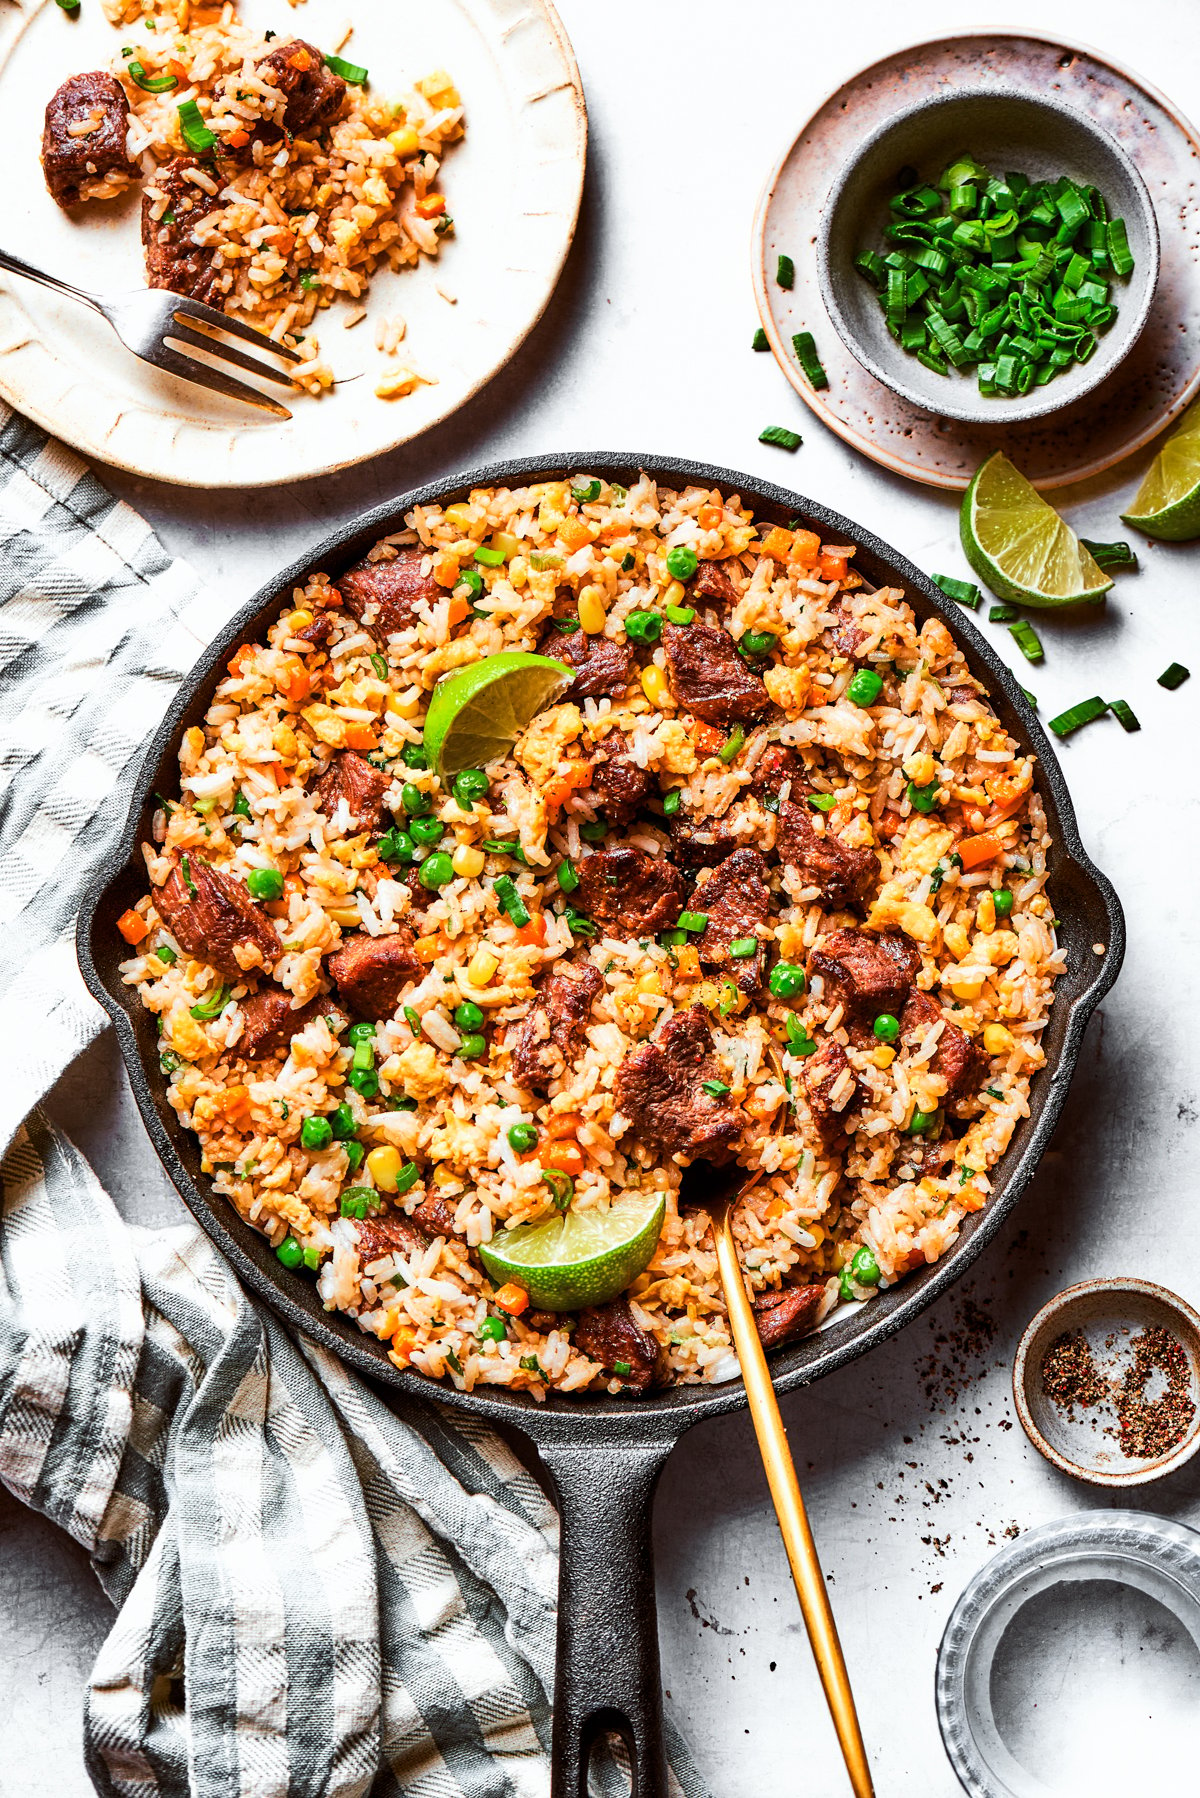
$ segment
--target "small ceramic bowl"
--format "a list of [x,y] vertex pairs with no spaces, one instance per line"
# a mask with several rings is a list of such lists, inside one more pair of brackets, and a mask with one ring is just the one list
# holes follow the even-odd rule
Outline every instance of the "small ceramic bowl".
[[[819,220],[817,242],[818,271],[823,300],[839,336],[866,370],[895,393],[939,416],[987,424],[1025,421],[1055,412],[1096,388],[1124,357],[1143,329],[1152,303],[1159,270],[1159,238],[1153,203],[1138,170],[1122,149],[1089,119],[1059,102],[999,86],[981,90],[951,90],[894,116],[864,140],[831,189]],[[948,163],[967,153],[998,174],[1019,170],[1035,181],[1067,175],[1082,186],[1096,186],[1105,197],[1111,218],[1124,218],[1135,267],[1129,278],[1112,283],[1117,315],[1088,362],[1073,365],[1049,383],[1020,396],[982,396],[974,369],[937,374],[908,353],[888,334],[877,289],[853,267],[862,249],[885,250],[884,232],[899,170],[912,166],[923,181],[935,182]]]
[[[1034,1316],[1021,1339],[1013,1366],[1014,1401],[1023,1427],[1031,1443],[1062,1472],[1093,1484],[1121,1489],[1147,1483],[1178,1469],[1200,1449],[1200,1316],[1189,1304],[1156,1283],[1131,1279],[1085,1281],[1058,1294]],[[1187,1431],[1174,1447],[1157,1457],[1131,1458],[1122,1451],[1115,1433],[1117,1411],[1107,1397],[1094,1404],[1066,1406],[1055,1401],[1044,1390],[1043,1369],[1048,1351],[1062,1335],[1082,1334],[1099,1366],[1127,1363],[1135,1337],[1154,1326],[1165,1328],[1180,1344],[1189,1365],[1189,1395],[1195,1408]],[[1146,1395],[1151,1401],[1159,1395],[1151,1384]],[[1162,1375],[1152,1377],[1162,1386]]]

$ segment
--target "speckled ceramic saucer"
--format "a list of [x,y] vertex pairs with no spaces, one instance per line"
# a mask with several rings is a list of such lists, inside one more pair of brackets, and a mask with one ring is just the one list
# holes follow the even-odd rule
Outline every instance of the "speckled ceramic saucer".
[[[926,484],[962,490],[984,457],[1001,447],[1039,488],[1063,486],[1109,469],[1155,437],[1200,392],[1200,142],[1192,125],[1156,90],[1094,52],[1021,33],[990,31],[911,47],[881,59],[838,89],[803,127],[767,179],[757,210],[752,238],[752,269],[759,314],[775,357],[804,402],[848,443],[882,465]],[[815,249],[819,212],[845,161],[871,132],[898,111],[956,88],[981,90],[1004,86],[1058,99],[1104,129],[1135,162],[1155,203],[1161,242],[1161,267],[1155,303],[1142,335],[1123,363],[1094,391],[1045,421],[978,426],[936,416],[892,392],[866,371],[840,342],[821,300]],[[811,389],[790,348],[793,333],[811,329],[830,380],[826,390]],[[795,286],[785,292],[774,278],[780,252],[795,259]]]

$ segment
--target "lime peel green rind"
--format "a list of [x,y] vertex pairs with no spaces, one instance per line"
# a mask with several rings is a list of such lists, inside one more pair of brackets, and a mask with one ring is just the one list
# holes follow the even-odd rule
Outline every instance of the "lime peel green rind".
[[502,1231],[478,1248],[482,1261],[496,1286],[512,1282],[526,1290],[535,1309],[570,1311],[606,1302],[625,1290],[650,1262],[659,1241],[665,1216],[664,1196],[626,1193],[604,1210],[569,1211],[543,1222]]
[[1000,451],[981,464],[964,495],[960,515],[960,533],[964,552],[973,570],[999,599],[1031,607],[1055,607],[1097,601],[1114,586],[1066,523]]
[[1185,412],[1178,426],[1156,455],[1145,475],[1129,510],[1121,514],[1122,520],[1152,539],[1171,542],[1186,542],[1200,538],[1200,400],[1196,400]]
[[562,662],[529,652],[509,651],[493,655],[450,674],[434,689],[424,727],[424,744],[430,764],[442,780],[468,767],[480,769],[505,756],[539,710],[552,703],[573,680],[575,671]]

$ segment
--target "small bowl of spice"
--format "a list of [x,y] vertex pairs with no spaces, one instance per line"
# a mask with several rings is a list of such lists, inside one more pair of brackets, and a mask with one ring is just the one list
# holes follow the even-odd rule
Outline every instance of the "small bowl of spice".
[[1181,1298],[1155,1283],[1130,1278],[1087,1281],[1062,1291],[1035,1315],[1022,1337],[1014,1363],[1014,1396],[1021,1423],[1032,1444],[1061,1471],[1092,1484],[1124,1488],[1155,1480],[1181,1467],[1200,1447],[1200,1315]]
[[1133,160],[1098,124],[1052,97],[991,84],[977,89],[952,89],[892,117],[864,140],[842,170],[822,209],[816,243],[822,298],[842,341],[865,369],[896,394],[942,417],[1000,426],[1050,414],[1095,388],[1121,361],[1141,333],[1152,304],[1159,271],[1159,236],[1154,204]]

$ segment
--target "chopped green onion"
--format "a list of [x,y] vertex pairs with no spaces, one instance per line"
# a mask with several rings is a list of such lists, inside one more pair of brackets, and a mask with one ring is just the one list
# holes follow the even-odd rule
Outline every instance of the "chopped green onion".
[[388,664],[386,658],[381,654],[376,652],[371,654],[369,659],[376,674],[381,680],[388,679]]
[[806,1057],[816,1052],[818,1046],[815,1040],[807,1032],[803,1024],[795,1013],[790,1013],[787,1020],[787,1049],[792,1056]]
[[1044,649],[1032,625],[1023,619],[1009,625],[1010,632],[1026,659],[1032,663],[1038,663],[1044,659]]
[[593,503],[600,498],[601,488],[601,482],[595,478],[591,478],[585,482],[576,482],[571,484],[571,494],[578,504]]
[[561,892],[568,893],[575,891],[580,883],[579,875],[572,863],[563,860],[557,871],[557,882]]
[[695,608],[688,606],[666,605],[664,609],[664,616],[669,622],[682,627],[689,625],[694,621],[696,614]]
[[527,859],[517,838],[505,839],[488,838],[482,840],[480,846],[486,853],[507,855],[521,863],[527,865]]
[[730,1092],[731,1088],[728,1084],[716,1079],[702,1082],[702,1090],[713,1097],[720,1097]]
[[753,957],[759,948],[759,941],[757,937],[744,937],[735,939],[731,942],[729,951],[732,959],[747,959]]
[[573,1178],[560,1169],[548,1168],[542,1172],[542,1181],[550,1187],[556,1209],[565,1212],[569,1207],[575,1191]]
[[708,913],[700,911],[686,910],[681,912],[677,920],[677,927],[685,931],[698,932],[704,930],[708,922]]
[[299,285],[303,291],[311,291],[321,286],[319,276],[311,270],[303,270],[299,277]]
[[946,596],[971,609],[978,609],[982,596],[979,588],[976,584],[936,573],[930,576],[932,581]]
[[1126,227],[1123,219],[1108,221],[1106,231],[1106,246],[1108,257],[1114,272],[1120,276],[1128,276],[1134,268],[1134,259],[1128,245]]
[[170,91],[179,85],[177,77],[170,73],[154,77],[148,76],[144,66],[139,59],[128,63],[129,76],[139,88],[148,93],[156,94]]
[[1179,687],[1189,676],[1190,672],[1186,667],[1174,661],[1158,678],[1157,684],[1169,690],[1173,690]]
[[1089,551],[1099,567],[1105,570],[1136,570],[1138,566],[1137,556],[1129,544],[1123,541],[1101,542],[1080,538],[1081,545]]
[[565,919],[572,934],[587,937],[598,935],[598,926],[584,915],[569,906],[565,913]]
[[803,331],[792,336],[793,349],[810,384],[815,389],[824,389],[828,387],[828,377],[817,353],[814,339],[811,332]]
[[56,3],[65,13],[72,14],[80,10],[81,0],[56,0]]
[[758,327],[755,331],[752,341],[752,349],[756,351],[768,351],[770,346],[765,332],[762,327]]
[[778,286],[786,291],[794,288],[794,263],[792,258],[785,254],[779,254],[777,260],[777,273],[776,277]]
[[677,788],[668,791],[663,797],[663,810],[665,815],[672,816],[679,812],[682,801],[681,789]]
[[990,622],[1005,623],[1010,623],[1020,616],[1017,608],[1007,604],[994,604],[989,609],[988,617]]
[[721,761],[727,765],[731,764],[737,757],[745,741],[745,731],[743,726],[737,724],[730,734],[726,742],[718,753]]
[[190,1008],[190,1016],[197,1021],[209,1021],[218,1017],[230,1001],[231,989],[221,984],[207,999]]
[[324,58],[325,65],[335,74],[351,85],[363,87],[369,78],[367,68],[346,61],[336,55],[328,54]]
[[926,815],[932,812],[937,802],[939,784],[936,778],[924,786],[918,787],[910,780],[906,787],[906,795],[914,810]]
[[530,566],[534,571],[541,572],[561,567],[563,563],[563,558],[561,554],[555,551],[535,550],[530,553],[529,561]]
[[505,561],[505,551],[486,545],[479,545],[474,552],[474,561],[488,567],[498,567],[503,565]]
[[1049,728],[1062,739],[1084,725],[1105,714],[1108,709],[1107,703],[1097,696],[1078,703],[1049,721]]
[[404,1006],[402,1014],[414,1035],[420,1037],[422,1030],[420,1016],[412,1006]]
[[1109,709],[1116,718],[1126,732],[1135,732],[1141,730],[1140,722],[1128,703],[1123,700],[1109,701]]
[[197,895],[197,888],[191,874],[188,854],[182,854],[180,859],[181,871],[190,896],[193,900]]
[[213,148],[217,141],[216,135],[206,126],[196,101],[192,99],[181,103],[177,109],[182,134],[187,145],[194,153],[200,155]]
[[793,452],[800,446],[802,439],[799,433],[781,426],[767,426],[759,435],[759,442],[780,447]]
[[1036,696],[1029,690],[1022,686],[1020,689],[1026,701],[1035,712],[1038,708],[1038,702]]
[[579,826],[580,835],[587,841],[591,842],[602,841],[606,837],[608,828],[607,823],[602,820],[586,821]]
[[522,927],[530,921],[530,914],[515,885],[510,876],[502,875],[494,882],[494,890],[501,907],[515,926]]

